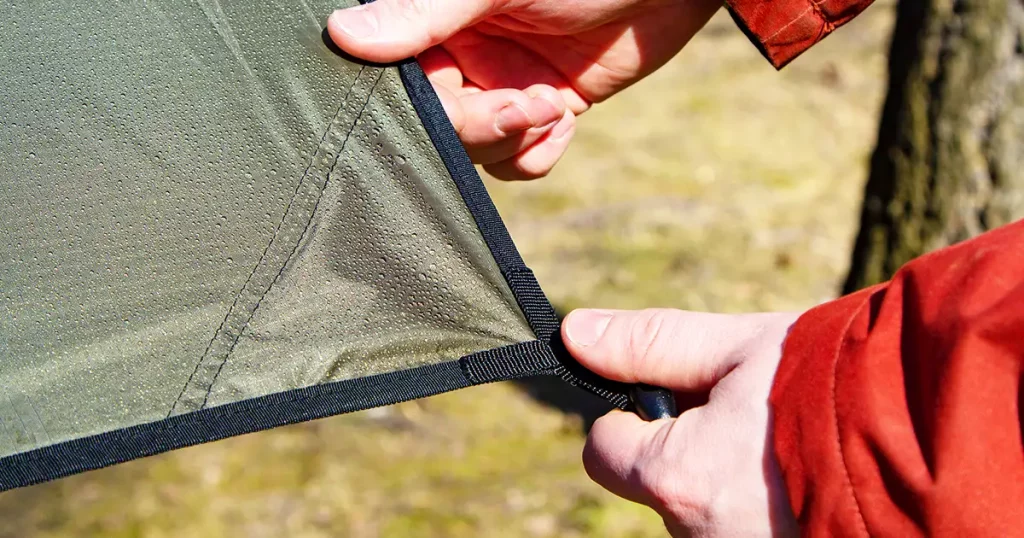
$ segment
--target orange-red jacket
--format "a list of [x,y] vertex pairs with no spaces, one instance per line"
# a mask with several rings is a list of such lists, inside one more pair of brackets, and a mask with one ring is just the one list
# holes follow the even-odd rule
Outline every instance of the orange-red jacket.
[[799,319],[787,339],[771,396],[774,424],[774,445],[791,501],[805,536],[894,537],[1001,537],[1024,536],[1024,447],[1022,443],[1024,359],[1024,220],[911,261],[889,282],[814,308]]
[[[774,425],[774,446],[793,508],[805,536],[874,537],[1003,537],[1024,535],[1024,224],[1023,220],[907,263],[890,282],[826,303],[802,315],[788,337],[771,396]],[[774,66],[781,67],[869,5],[871,0],[727,0],[733,15]]]
[[772,64],[780,68],[829,34],[835,29],[852,19],[871,4],[874,0],[725,0],[732,15]]

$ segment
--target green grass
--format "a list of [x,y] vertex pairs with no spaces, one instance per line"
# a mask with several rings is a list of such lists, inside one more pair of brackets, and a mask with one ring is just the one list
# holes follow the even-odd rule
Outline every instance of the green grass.
[[[777,74],[723,15],[680,56],[651,78],[582,116],[574,146],[550,178],[528,184],[487,183],[521,250],[551,298],[562,309],[589,306],[632,308],[664,306],[725,312],[806,308],[833,296],[845,268],[881,98],[892,2],[882,2],[782,72]],[[616,499],[589,482],[578,459],[583,441],[581,420],[538,403],[509,383],[474,388],[421,401],[230,439],[0,495],[0,538],[99,537],[119,538],[201,537],[505,537],[664,536],[660,519],[645,508]]]

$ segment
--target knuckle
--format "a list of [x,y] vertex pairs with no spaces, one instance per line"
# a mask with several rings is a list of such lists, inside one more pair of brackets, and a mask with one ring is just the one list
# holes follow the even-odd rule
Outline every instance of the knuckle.
[[636,377],[650,368],[655,359],[656,350],[668,324],[669,311],[661,309],[648,309],[639,312],[633,319],[632,325],[629,330],[629,336],[626,342],[627,347],[626,352],[632,373]]
[[436,30],[431,22],[436,12],[433,8],[434,0],[391,0],[390,8],[393,14],[407,22],[415,31],[418,39],[430,44],[438,43],[440,36],[436,35]]
[[554,87],[548,84],[534,84],[522,90],[526,95],[531,98],[541,97],[555,105],[556,107],[565,108],[565,102],[561,93]]
[[394,6],[398,13],[404,16],[414,20],[418,17],[429,14],[431,0],[392,0]]

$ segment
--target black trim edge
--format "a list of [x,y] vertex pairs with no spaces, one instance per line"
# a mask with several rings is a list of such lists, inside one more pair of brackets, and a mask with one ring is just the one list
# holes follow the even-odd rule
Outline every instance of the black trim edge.
[[558,364],[548,344],[537,341],[530,341],[471,354],[460,359],[362,378],[327,383],[236,402],[61,443],[18,454],[0,458],[0,492],[51,480],[177,449],[234,436],[434,395],[479,384],[553,372]]
[[565,349],[560,336],[560,321],[554,309],[539,285],[532,271],[526,266],[476,170],[457,135],[427,77],[416,60],[408,60],[398,65],[401,77],[411,101],[452,178],[455,182],[483,237],[526,318],[539,340],[548,342],[561,366],[555,373],[572,385],[581,387],[607,400],[623,410],[630,407],[626,385],[607,380],[590,372],[578,364]]

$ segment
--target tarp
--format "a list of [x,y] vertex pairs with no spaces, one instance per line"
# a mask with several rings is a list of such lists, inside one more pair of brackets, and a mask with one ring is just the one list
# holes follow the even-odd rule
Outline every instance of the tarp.
[[333,47],[323,30],[327,14],[345,4],[323,0],[247,2],[207,0],[61,1],[13,0],[0,10],[0,491],[205,441],[414,398],[485,382],[543,373],[557,374],[625,406],[621,388],[586,375],[559,349],[556,315],[519,255],[427,80],[414,60],[391,66],[361,64]]

